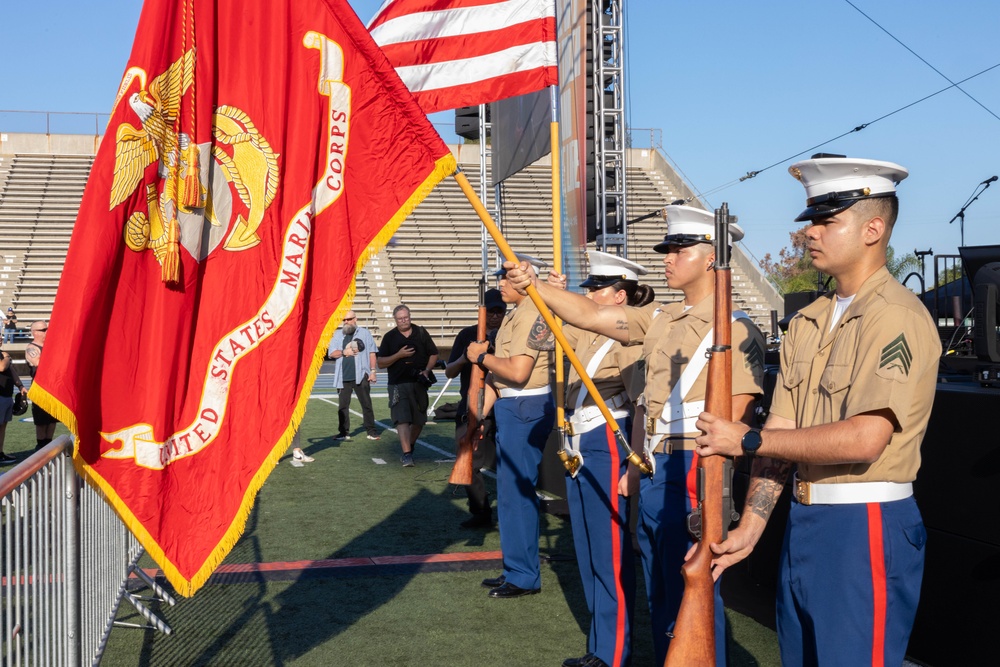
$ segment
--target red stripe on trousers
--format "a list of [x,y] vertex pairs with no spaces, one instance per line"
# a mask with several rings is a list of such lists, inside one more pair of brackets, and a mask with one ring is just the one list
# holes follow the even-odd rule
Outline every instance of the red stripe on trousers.
[[611,527],[613,570],[615,574],[615,586],[617,605],[615,637],[615,649],[613,667],[621,665],[624,648],[626,615],[626,602],[621,582],[622,556],[621,532],[623,528],[621,524],[619,513],[619,504],[620,500],[618,492],[619,472],[621,461],[616,437],[610,426],[606,424],[606,433],[611,462],[610,469],[611,482],[609,496],[611,500]]
[[[686,487],[690,503],[691,510],[697,509],[698,505],[697,488],[697,472],[699,457],[697,453],[693,453],[691,467],[688,471],[686,478]],[[683,457],[683,450],[678,453]]]
[[867,503],[869,544],[873,592],[873,632],[872,659],[871,663],[873,667],[882,667],[884,663],[885,632],[887,600],[887,589],[882,524],[881,506],[877,503]]

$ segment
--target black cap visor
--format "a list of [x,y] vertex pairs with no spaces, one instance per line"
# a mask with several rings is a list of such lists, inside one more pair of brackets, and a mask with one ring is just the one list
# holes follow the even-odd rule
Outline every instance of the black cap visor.
[[713,243],[712,239],[708,235],[698,234],[667,234],[662,242],[654,246],[653,250],[659,253],[667,253],[670,246],[682,246],[680,247],[695,245],[701,243]]
[[808,221],[830,217],[846,210],[859,201],[866,199],[882,198],[895,196],[894,192],[883,193],[870,195],[863,190],[844,192],[834,192],[807,200],[807,208],[795,218],[795,222]]
[[615,284],[624,280],[628,280],[624,275],[589,275],[586,280],[579,284],[579,287],[601,289]]

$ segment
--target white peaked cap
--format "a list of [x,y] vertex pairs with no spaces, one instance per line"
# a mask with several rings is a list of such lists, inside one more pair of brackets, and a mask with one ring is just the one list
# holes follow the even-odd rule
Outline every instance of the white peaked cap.
[[807,207],[795,220],[803,221],[832,216],[845,210],[862,199],[892,196],[896,191],[896,185],[908,176],[908,170],[897,164],[884,161],[821,154],[811,159],[792,164],[788,172],[803,184],[806,191]]
[[[653,247],[655,251],[663,253],[667,252],[667,247],[673,245],[682,246],[700,243],[713,243],[715,236],[715,214],[698,208],[679,205],[670,205],[665,208],[667,220],[667,233],[661,243]],[[729,228],[731,242],[740,241],[745,235],[743,230],[737,223],[730,223]]]
[[[547,268],[547,264],[543,261],[526,254],[519,253],[515,253],[516,257],[519,261],[526,262],[533,266],[537,273]],[[501,266],[493,275],[498,277],[502,277],[506,275],[506,270]]]
[[590,265],[589,276],[579,287],[605,287],[612,285],[621,280],[630,280],[637,281],[639,276],[648,274],[648,270],[640,264],[618,256],[597,250],[591,250],[587,252]]

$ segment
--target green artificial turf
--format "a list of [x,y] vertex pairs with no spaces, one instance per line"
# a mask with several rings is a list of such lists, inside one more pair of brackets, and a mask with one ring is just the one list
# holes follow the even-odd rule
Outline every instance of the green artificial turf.
[[[150,630],[116,628],[112,632],[101,664],[110,667],[144,665],[290,665],[315,666],[464,665],[560,665],[563,659],[585,654],[589,619],[576,568],[569,522],[544,513],[541,524],[542,594],[514,600],[490,600],[479,581],[500,572],[493,568],[467,571],[312,574],[291,580],[207,584],[191,598],[180,598],[174,607],[155,602],[151,605],[173,629],[169,636]],[[457,524],[468,517],[464,490],[447,484],[451,463],[437,462],[453,452],[453,423],[428,424],[421,438],[445,454],[418,445],[415,468],[402,468],[397,435],[385,430],[380,441],[367,441],[359,416],[352,416],[353,440],[334,441],[337,428],[336,397],[327,395],[311,399],[300,433],[302,448],[316,460],[300,468],[290,466],[290,451],[262,488],[243,536],[224,563],[228,564],[491,551],[499,551],[499,532],[463,529]],[[774,632],[729,609],[731,666],[780,665]],[[640,573],[634,622],[633,665],[653,665],[652,642]],[[17,421],[8,426],[7,451],[19,456],[34,449],[33,425]],[[388,423],[387,400],[375,397],[376,420]],[[142,619],[124,602],[118,620],[142,624]]]

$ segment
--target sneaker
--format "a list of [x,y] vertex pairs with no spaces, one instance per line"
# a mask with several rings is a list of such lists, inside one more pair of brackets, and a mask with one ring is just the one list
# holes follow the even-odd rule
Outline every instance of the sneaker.
[[6,465],[11,464],[16,462],[17,460],[16,458],[8,454],[4,453],[0,453],[0,465]]
[[304,467],[304,463],[302,461],[295,458],[290,459],[290,464],[294,467]]
[[312,457],[307,455],[300,451],[293,451],[293,459],[305,463],[310,463],[316,460]]
[[379,434],[368,434],[367,437],[368,440],[377,441],[381,439]]
[[412,453],[404,453],[400,460],[403,467],[414,467],[415,464]]
[[348,434],[339,434],[333,439],[339,441],[350,440],[352,439],[350,435]]

